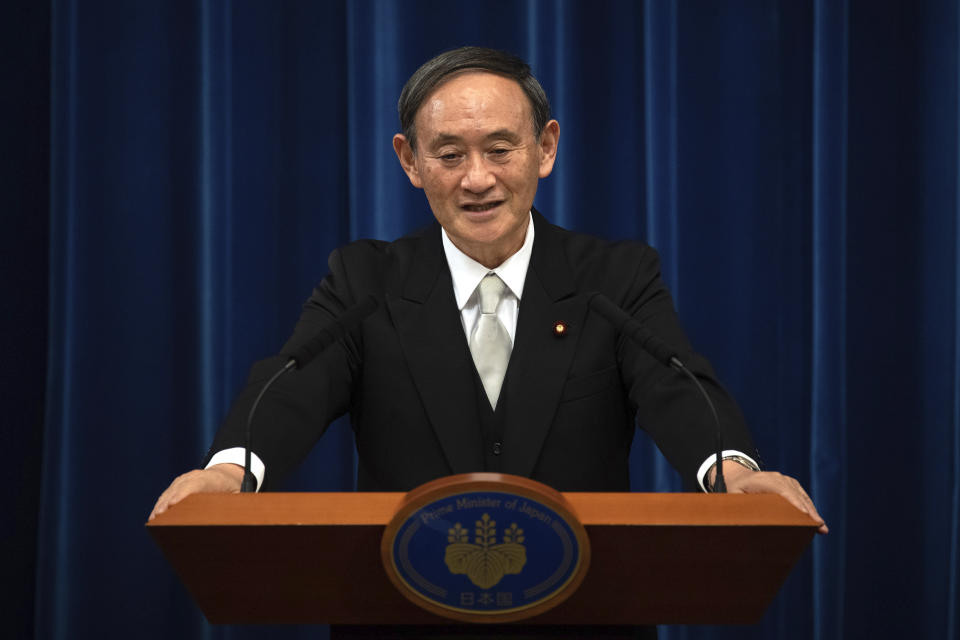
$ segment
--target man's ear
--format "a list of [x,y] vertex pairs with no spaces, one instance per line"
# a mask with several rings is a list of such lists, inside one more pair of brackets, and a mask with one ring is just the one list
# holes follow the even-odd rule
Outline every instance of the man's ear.
[[405,136],[399,133],[393,137],[393,145],[395,152],[402,167],[414,187],[422,188],[422,181],[417,168],[415,160],[415,153]]
[[539,178],[545,178],[550,175],[555,161],[558,147],[559,133],[559,123],[555,120],[550,120],[544,127],[539,140]]

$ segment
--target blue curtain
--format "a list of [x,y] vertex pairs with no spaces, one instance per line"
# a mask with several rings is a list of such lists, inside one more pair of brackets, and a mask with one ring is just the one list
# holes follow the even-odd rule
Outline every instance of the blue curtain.
[[[960,638],[960,70],[960,12],[954,0],[506,1],[333,1],[327,2],[54,0],[49,4],[22,1],[2,32],[10,92],[4,100],[4,299],[11,310],[0,319],[11,429],[4,429],[6,487],[15,487],[8,579],[19,593],[10,627],[39,638],[117,637],[200,638],[318,637],[323,628],[232,628],[207,625],[142,527],[155,498],[175,475],[197,465],[251,362],[278,350],[333,248],[357,237],[394,238],[432,219],[424,197],[409,185],[390,149],[400,87],[419,64],[442,50],[470,43],[508,49],[528,59],[551,98],[562,131],[555,174],[541,183],[536,206],[560,225],[608,237],[644,239],[658,248],[686,330],[741,403],[767,466],[796,476],[810,489],[832,532],[817,538],[757,627],[663,627],[665,638],[802,638],[887,637]],[[353,485],[354,457],[348,426],[333,427],[288,487],[297,490],[344,490]],[[677,490],[678,478],[642,438],[631,455],[636,490]]]

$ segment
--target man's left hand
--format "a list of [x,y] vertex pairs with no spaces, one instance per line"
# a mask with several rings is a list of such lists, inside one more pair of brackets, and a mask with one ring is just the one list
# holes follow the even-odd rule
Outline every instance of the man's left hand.
[[[724,478],[728,493],[773,493],[783,496],[793,505],[808,515],[819,524],[818,532],[822,534],[828,533],[828,528],[807,493],[796,479],[776,472],[753,471],[733,461],[725,460],[723,464]],[[710,475],[711,483],[715,472],[711,468]]]

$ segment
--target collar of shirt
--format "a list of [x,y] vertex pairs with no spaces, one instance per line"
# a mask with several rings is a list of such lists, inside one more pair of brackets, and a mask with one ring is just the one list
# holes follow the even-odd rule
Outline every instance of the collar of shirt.
[[474,294],[481,279],[491,272],[496,273],[504,282],[509,290],[498,310],[498,315],[513,340],[515,334],[518,303],[522,296],[523,288],[532,252],[534,237],[534,226],[531,213],[529,217],[524,243],[521,248],[500,265],[491,270],[471,258],[458,249],[449,238],[445,230],[441,232],[442,241],[453,284],[455,298],[464,326],[465,333],[469,337],[478,314],[478,297]]

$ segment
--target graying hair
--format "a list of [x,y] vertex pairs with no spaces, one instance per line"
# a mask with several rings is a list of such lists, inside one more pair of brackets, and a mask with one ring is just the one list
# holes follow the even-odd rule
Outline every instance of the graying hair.
[[524,60],[510,53],[482,47],[462,47],[439,54],[424,64],[412,75],[403,88],[398,101],[398,111],[401,129],[412,149],[416,152],[416,138],[415,117],[420,107],[433,90],[452,74],[466,70],[478,70],[490,72],[516,81],[520,86],[529,100],[532,108],[534,133],[538,140],[550,116],[550,105],[544,90],[532,74],[529,66]]

